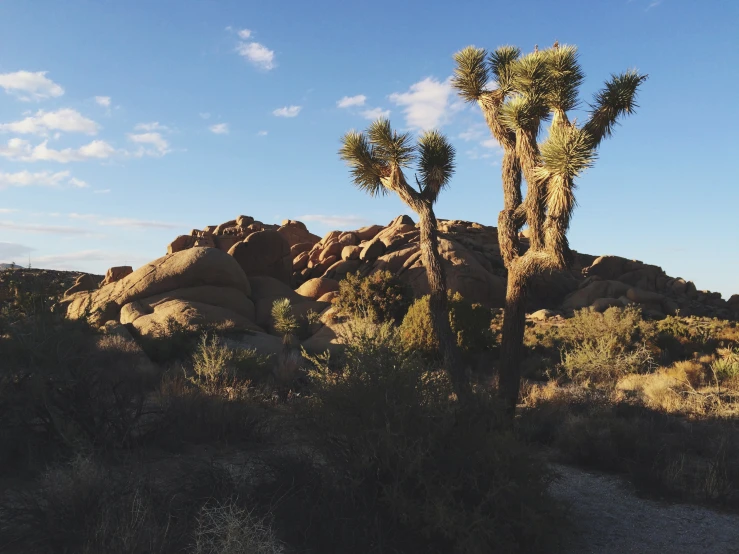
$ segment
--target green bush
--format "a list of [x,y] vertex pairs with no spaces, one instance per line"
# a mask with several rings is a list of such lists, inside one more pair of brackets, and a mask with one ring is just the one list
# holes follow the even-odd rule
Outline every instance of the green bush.
[[517,441],[502,422],[496,401],[485,392],[478,393],[470,404],[463,407],[453,400],[452,388],[444,373],[426,371],[417,357],[404,348],[398,331],[387,323],[380,325],[358,321],[346,344],[347,364],[340,373],[324,372],[314,375],[316,392],[309,403],[311,420],[325,439],[325,452],[347,478],[345,485],[359,504],[376,506],[378,520],[384,518],[386,529],[403,528],[404,547],[385,542],[389,551],[420,551],[432,553],[551,552],[556,541],[558,519],[547,490],[552,474],[525,446]]
[[412,295],[408,286],[401,282],[392,274],[388,271],[379,271],[367,277],[363,277],[353,274],[349,274],[340,283],[339,295],[334,301],[334,306],[340,314],[353,317],[367,318],[375,322],[392,321],[400,322],[408,309],[412,299]]
[[[491,311],[478,304],[472,304],[464,300],[461,294],[449,291],[449,318],[452,329],[456,337],[458,345],[464,353],[473,353],[492,349],[495,344],[495,337],[491,329],[492,316]],[[400,334],[405,347],[428,357],[435,357],[439,355],[439,345],[432,326],[430,307],[430,298],[427,294],[413,303],[409,309],[400,327]]]

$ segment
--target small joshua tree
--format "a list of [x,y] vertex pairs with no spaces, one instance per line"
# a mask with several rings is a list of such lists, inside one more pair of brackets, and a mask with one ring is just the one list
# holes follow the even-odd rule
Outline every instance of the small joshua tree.
[[[446,279],[438,244],[437,223],[433,207],[441,191],[448,185],[454,170],[455,150],[445,137],[437,131],[428,131],[422,134],[414,145],[410,133],[400,134],[392,130],[389,120],[379,119],[370,125],[366,133],[351,131],[342,138],[340,156],[351,168],[354,184],[372,196],[393,192],[418,215],[420,228],[420,245],[423,262],[426,268],[430,290],[430,308],[433,326],[447,370],[459,399],[463,401],[470,395],[469,384],[466,379],[454,335],[451,329],[448,316]],[[416,181],[417,189],[410,185],[403,170],[413,166],[417,167]]]
[[[503,46],[489,54],[482,48],[468,47],[454,55],[457,66],[453,83],[463,100],[479,104],[491,133],[503,148],[502,171],[504,205],[498,217],[498,235],[501,252],[508,274],[507,291],[502,338],[499,391],[511,414],[515,411],[519,390],[525,316],[526,294],[533,277],[539,274],[566,269],[572,257],[566,235],[575,204],[575,178],[593,163],[601,141],[610,136],[620,116],[634,112],[637,90],[646,77],[633,70],[613,76],[595,96],[587,121],[580,127],[566,115],[578,105],[578,90],[584,78],[575,47],[555,44],[552,48],[523,55],[517,47]],[[519,239],[519,231],[527,224],[530,232],[528,251]],[[548,136],[538,143],[542,123],[551,119]],[[526,198],[521,197],[522,175],[527,185]]]
[[295,334],[299,327],[298,321],[293,313],[291,304],[289,299],[284,298],[273,301],[271,313],[274,323],[275,330],[283,336],[283,347],[277,358],[274,368],[274,375],[279,382],[284,385],[288,384],[296,375],[300,361],[300,356],[297,350],[293,346]]

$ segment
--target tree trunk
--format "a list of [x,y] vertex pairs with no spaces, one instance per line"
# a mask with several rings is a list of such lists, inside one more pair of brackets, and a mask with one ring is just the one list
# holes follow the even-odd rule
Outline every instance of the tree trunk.
[[503,402],[507,413],[513,418],[518,400],[520,383],[520,369],[524,349],[523,342],[525,326],[525,304],[528,279],[522,268],[514,263],[509,269],[508,275],[501,348],[499,378],[499,395]]
[[464,402],[468,400],[471,394],[471,388],[465,374],[463,363],[449,319],[446,278],[438,245],[437,222],[431,206],[426,203],[421,203],[416,210],[419,216],[420,232],[420,246],[423,262],[426,269],[430,291],[430,310],[432,325],[439,343],[444,362],[445,368],[452,382],[455,391],[460,401]]

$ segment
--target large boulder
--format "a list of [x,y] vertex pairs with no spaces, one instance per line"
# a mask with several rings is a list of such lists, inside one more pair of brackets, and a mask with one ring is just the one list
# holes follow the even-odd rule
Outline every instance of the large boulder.
[[354,233],[360,241],[367,241],[373,239],[384,227],[381,225],[373,225],[371,226],[366,226],[354,231]]
[[339,290],[339,282],[332,279],[324,278],[315,278],[307,281],[296,290],[296,293],[307,298],[313,299],[317,299],[327,293]]
[[167,248],[167,253],[170,254],[182,251],[190,248],[194,246],[197,238],[191,234],[192,235],[182,235],[178,236],[175,240],[170,243]]
[[167,255],[144,265],[123,279],[94,291],[77,293],[63,299],[67,307],[67,316],[72,319],[87,318],[94,324],[102,325],[112,319],[117,319],[121,307],[133,301],[178,289],[208,285],[234,288],[249,296],[251,292],[249,280],[234,258],[217,249],[195,247],[190,249]]
[[98,288],[100,281],[99,279],[90,274],[83,274],[78,276],[72,287],[65,291],[64,295],[67,296],[80,292],[90,291]]
[[297,244],[305,243],[316,244],[321,238],[309,232],[306,227],[302,222],[293,220],[285,220],[277,230],[286,240],[291,247]]
[[292,271],[292,259],[290,255],[290,246],[285,238],[277,231],[266,230],[252,233],[245,240],[234,245],[228,252],[239,264],[247,276],[269,276],[286,283],[290,283]]
[[167,334],[169,322],[173,322],[189,331],[197,331],[211,327],[216,328],[221,331],[262,331],[262,329],[245,317],[225,308],[203,303],[173,299],[155,304],[153,312],[136,318],[131,324],[141,336],[162,336]]
[[571,311],[580,309],[591,306],[597,299],[606,298],[612,299],[623,297],[631,287],[624,283],[612,280],[592,280],[581,288],[568,295],[564,300],[562,304],[562,309],[566,311]]
[[[232,311],[252,321],[255,319],[255,308],[253,302],[240,290],[229,287],[220,287],[205,285],[205,286],[182,288],[138,300],[131,304],[136,304],[136,308],[150,314],[157,305],[172,300],[181,300],[187,302],[196,302],[224,308]],[[133,320],[123,322],[124,313],[130,309],[129,304],[122,306],[121,315],[121,322],[128,323]]]
[[105,277],[100,286],[103,286],[119,281],[124,278],[133,273],[133,268],[130,266],[116,266],[108,269],[106,273]]

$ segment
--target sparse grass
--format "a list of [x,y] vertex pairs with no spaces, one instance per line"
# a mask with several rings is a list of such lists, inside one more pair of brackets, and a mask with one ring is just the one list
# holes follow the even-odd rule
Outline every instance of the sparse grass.
[[224,502],[215,502],[207,504],[201,509],[197,519],[197,526],[194,533],[194,546],[191,550],[193,554],[280,554],[284,552],[284,548],[273,532],[270,525],[265,518],[256,516],[253,512],[239,506],[230,499]]

